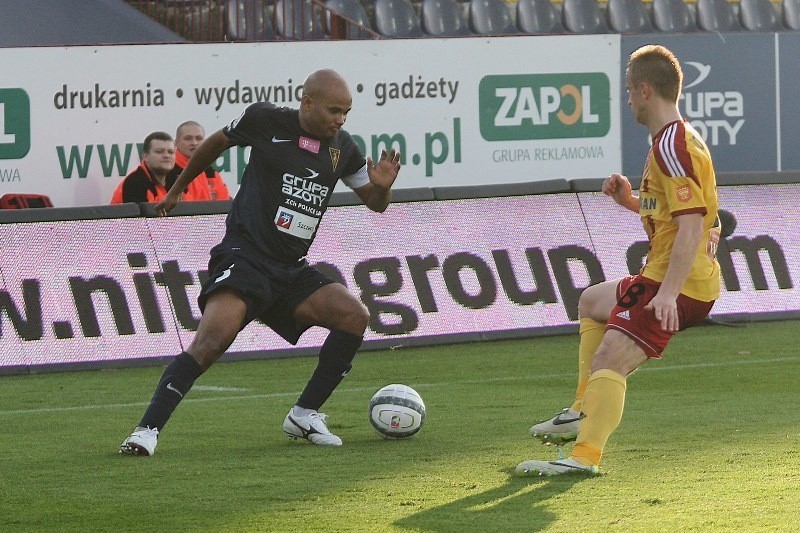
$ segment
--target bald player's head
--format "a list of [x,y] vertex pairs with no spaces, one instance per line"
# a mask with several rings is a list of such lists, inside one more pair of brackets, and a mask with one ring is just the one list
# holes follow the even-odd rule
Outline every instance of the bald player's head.
[[320,69],[310,74],[305,81],[303,85],[303,96],[307,95],[313,98],[329,92],[333,92],[343,90],[349,93],[348,85],[342,76],[332,69]]
[[347,83],[336,71],[329,69],[321,69],[310,74],[304,82],[300,110],[300,118],[301,126],[308,132],[321,139],[328,139],[333,138],[344,123],[352,105],[352,97]]

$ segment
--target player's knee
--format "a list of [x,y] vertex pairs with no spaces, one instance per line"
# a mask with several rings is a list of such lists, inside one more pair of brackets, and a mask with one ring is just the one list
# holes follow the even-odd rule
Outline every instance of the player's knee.
[[580,318],[590,318],[600,322],[604,322],[608,321],[610,313],[616,303],[616,284],[606,282],[600,284],[594,285],[587,288],[580,294],[578,305],[578,314]]
[[344,317],[344,323],[340,329],[356,335],[361,335],[365,332],[370,320],[370,315],[368,309],[360,302],[355,302],[354,305],[350,306]]
[[346,300],[346,303],[342,302],[334,309],[330,309],[323,323],[329,329],[342,331],[359,336],[363,335],[369,323],[370,317],[368,309],[358,300],[354,298]]
[[594,298],[592,298],[591,292],[587,289],[582,292],[579,298],[578,307],[578,316],[581,318],[591,318],[594,316],[595,302]]

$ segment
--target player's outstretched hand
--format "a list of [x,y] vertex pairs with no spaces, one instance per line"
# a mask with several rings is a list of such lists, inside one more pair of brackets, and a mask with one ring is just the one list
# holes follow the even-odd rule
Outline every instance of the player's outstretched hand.
[[172,210],[178,203],[180,199],[180,196],[175,196],[169,193],[159,202],[154,206],[155,213],[159,216],[166,216],[168,212]]
[[376,186],[385,189],[390,189],[397,177],[401,166],[400,161],[401,153],[392,148],[389,152],[382,150],[379,160],[374,163],[371,157],[367,157],[367,168],[370,181]]

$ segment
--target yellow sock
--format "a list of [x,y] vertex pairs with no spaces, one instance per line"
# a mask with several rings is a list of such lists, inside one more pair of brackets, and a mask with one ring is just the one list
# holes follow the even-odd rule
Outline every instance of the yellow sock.
[[607,369],[603,369],[592,373],[587,385],[582,410],[586,417],[582,420],[575,447],[571,455],[575,459],[586,465],[599,465],[604,448],[608,439],[620,422],[623,412],[626,388],[626,378],[618,373]]
[[581,411],[583,399],[591,370],[593,356],[600,344],[604,335],[606,324],[589,318],[580,318],[580,342],[579,347],[578,382],[574,403],[572,404],[571,408],[579,412]]

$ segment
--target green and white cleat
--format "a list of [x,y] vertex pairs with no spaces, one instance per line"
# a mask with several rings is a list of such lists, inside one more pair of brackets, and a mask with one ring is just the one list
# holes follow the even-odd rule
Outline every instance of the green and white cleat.
[[553,418],[539,423],[530,428],[530,432],[531,436],[539,440],[546,445],[550,445],[561,446],[566,443],[576,440],[580,426],[580,422],[585,416],[584,414],[576,411],[571,408],[565,408]]

